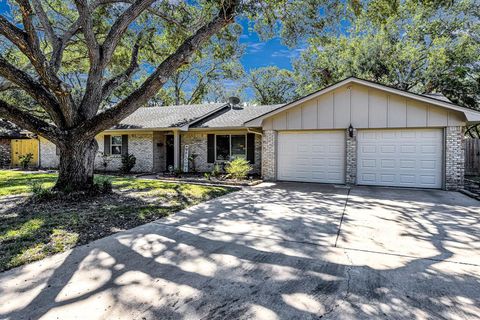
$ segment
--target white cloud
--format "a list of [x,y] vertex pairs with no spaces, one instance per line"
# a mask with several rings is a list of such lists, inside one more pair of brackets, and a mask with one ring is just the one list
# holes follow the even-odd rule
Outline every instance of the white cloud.
[[256,43],[252,42],[250,42],[246,44],[247,49],[247,53],[256,53],[262,51],[265,45],[265,43],[261,42]]

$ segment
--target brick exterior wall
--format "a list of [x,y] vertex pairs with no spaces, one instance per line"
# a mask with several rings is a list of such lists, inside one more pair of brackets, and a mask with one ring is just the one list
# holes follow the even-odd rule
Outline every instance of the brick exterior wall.
[[454,126],[456,127],[446,127],[445,132],[445,190],[457,190],[463,188],[464,182],[465,159],[464,156],[464,127]]
[[347,185],[355,185],[357,177],[357,131],[358,130],[354,129],[353,137],[350,137],[349,133],[347,128],[346,133],[346,174],[345,181]]
[[[214,164],[207,161],[207,135],[215,132],[189,132],[187,133],[181,134],[181,148],[180,165],[183,170],[185,147],[185,145],[189,145],[189,154],[194,153],[198,155],[195,161],[196,165],[196,170],[199,172],[208,172],[212,171]],[[260,135],[255,135],[255,163],[253,164],[253,168],[252,173],[260,174],[262,162],[262,140]],[[244,134],[246,133],[236,133],[231,134]],[[223,132],[220,134],[229,134]]]
[[[161,172],[166,170],[165,135],[163,132],[156,132],[149,134],[129,134],[129,153],[133,154],[137,158],[136,165],[131,172]],[[189,145],[189,154],[195,153],[199,155],[196,159],[197,172],[210,172],[213,168],[213,164],[207,163],[207,136],[208,132],[190,132],[181,134],[181,166],[183,169],[183,161],[185,145]],[[59,158],[56,152],[56,146],[47,140],[41,138],[40,147],[41,166],[44,168],[57,168],[59,163]],[[262,158],[262,140],[260,135],[255,135],[255,161],[252,172],[260,175]],[[100,171],[104,170],[103,162],[101,156],[104,150],[104,134],[97,136],[98,149],[98,153],[95,159],[95,169]],[[118,171],[121,166],[121,156],[109,156],[110,161],[108,162],[107,171]]]
[[262,145],[262,176],[264,180],[268,181],[272,181],[276,180],[276,164],[277,132],[273,130],[265,130],[263,134]]
[[3,168],[10,167],[11,163],[11,141],[10,139],[6,139],[0,138],[0,168]]
[[[137,158],[135,167],[132,170],[132,172],[153,172],[153,134],[130,134],[128,141],[128,151]],[[41,168],[57,168],[59,163],[59,157],[56,153],[56,146],[47,140],[41,138],[40,145]],[[104,152],[104,136],[102,134],[96,137],[98,145],[98,153],[95,159],[95,169],[100,171],[104,170],[101,154]],[[107,171],[116,171],[120,170],[121,164],[121,155],[113,155],[109,157],[111,159],[107,167]]]

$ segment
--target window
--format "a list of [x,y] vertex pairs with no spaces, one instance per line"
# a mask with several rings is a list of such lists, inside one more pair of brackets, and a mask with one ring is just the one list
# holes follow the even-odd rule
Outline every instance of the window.
[[225,160],[232,160],[236,158],[246,158],[246,135],[216,135],[216,141],[215,145],[216,153],[216,160],[220,161]]
[[111,136],[111,154],[114,155],[121,155],[122,153],[122,136]]

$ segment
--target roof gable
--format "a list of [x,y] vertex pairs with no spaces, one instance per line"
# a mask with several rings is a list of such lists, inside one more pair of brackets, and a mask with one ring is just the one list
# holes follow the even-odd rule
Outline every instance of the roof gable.
[[445,100],[446,99],[425,95],[421,95],[406,91],[401,90],[369,81],[353,77],[351,77],[337,83],[294,101],[277,108],[245,123],[246,126],[261,126],[263,119],[270,118],[277,114],[295,107],[333,91],[341,87],[353,84],[357,84],[400,96],[420,102],[428,103],[428,104],[460,112],[464,114],[467,121],[480,122],[480,112],[472,109],[461,107]]

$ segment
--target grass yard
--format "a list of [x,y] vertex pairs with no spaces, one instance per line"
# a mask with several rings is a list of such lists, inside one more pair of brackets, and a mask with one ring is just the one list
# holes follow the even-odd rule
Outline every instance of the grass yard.
[[56,178],[55,174],[26,173],[18,171],[0,170],[0,272],[23,264],[42,259],[46,256],[61,252],[122,230],[128,229],[160,218],[192,205],[232,192],[234,188],[204,186],[187,184],[166,183],[153,180],[144,180],[132,178],[112,177],[113,193],[87,198],[78,198],[71,200],[56,199],[45,201],[35,201],[29,193],[34,180],[46,187],[52,187]]

